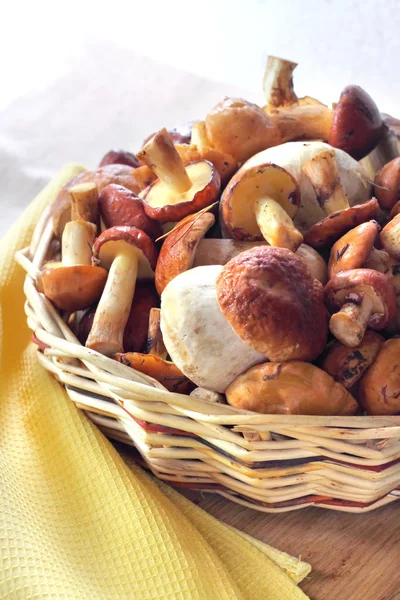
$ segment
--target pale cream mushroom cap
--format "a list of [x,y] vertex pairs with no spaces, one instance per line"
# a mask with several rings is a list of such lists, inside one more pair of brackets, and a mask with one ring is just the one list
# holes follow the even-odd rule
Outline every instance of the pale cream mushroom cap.
[[252,366],[266,360],[264,355],[253,350],[240,340],[223,315],[218,304],[216,294],[216,279],[223,267],[219,265],[197,267],[182,273],[169,282],[161,296],[161,328],[166,348],[172,360],[181,371],[199,387],[222,393],[237,376]]

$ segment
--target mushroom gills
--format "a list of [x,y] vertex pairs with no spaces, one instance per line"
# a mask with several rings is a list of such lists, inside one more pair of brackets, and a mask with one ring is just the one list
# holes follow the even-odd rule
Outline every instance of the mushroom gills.
[[150,193],[145,197],[148,204],[155,208],[165,206],[166,204],[171,205],[192,201],[194,196],[208,185],[213,176],[213,172],[212,165],[205,161],[200,161],[186,165],[186,172],[191,182],[189,188],[187,188],[178,192],[174,190],[174,193],[170,195],[166,195],[164,187],[155,185],[152,188]]
[[271,198],[265,197],[256,200],[254,206],[254,211],[257,223],[265,240],[272,246],[283,247],[287,248],[295,252],[303,240],[303,237],[294,225],[292,220],[280,204]]
[[[355,347],[360,344],[364,336],[371,314],[378,312],[384,312],[382,303],[377,299],[374,301],[369,294],[364,292],[359,289],[355,289],[346,295],[345,301],[340,311],[331,316],[329,326],[332,333],[339,341],[349,347]],[[367,286],[359,286],[361,288]]]

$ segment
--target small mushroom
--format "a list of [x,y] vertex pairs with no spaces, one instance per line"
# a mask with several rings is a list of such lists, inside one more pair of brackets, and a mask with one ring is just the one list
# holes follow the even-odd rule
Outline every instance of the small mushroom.
[[220,308],[226,319],[242,341],[254,350],[263,354],[271,361],[296,360],[314,360],[322,351],[326,343],[328,330],[323,287],[311,274],[305,262],[299,257],[287,249],[262,246],[241,253],[224,266],[217,279],[217,297]]
[[71,212],[70,197],[68,192],[71,187],[79,183],[88,183],[92,182],[96,184],[98,193],[100,193],[104,187],[111,183],[122,185],[137,194],[143,190],[156,179],[156,176],[148,166],[142,166],[135,169],[126,165],[114,164],[110,164],[93,171],[86,171],[78,175],[68,182],[60,191],[52,207],[53,231],[57,237],[61,237],[65,224],[71,220]]
[[380,239],[383,247],[390,256],[398,260],[400,259],[400,214],[398,214],[383,228],[380,235]]
[[134,227],[140,229],[146,233],[151,239],[155,239],[162,235],[162,229],[160,223],[148,217],[144,209],[143,202],[135,193],[120,185],[116,184],[108,184],[102,191],[99,196],[99,207],[100,213],[107,228],[120,225]]
[[97,227],[93,222],[89,222],[83,219],[90,216],[96,223],[97,192],[96,187],[93,183],[83,183],[72,187],[69,191],[70,201],[73,206],[73,216],[78,220],[71,221],[66,224],[62,237],[62,264],[47,265],[42,274],[41,283],[45,296],[51,300],[59,309],[73,312],[84,309],[98,300],[106,283],[107,271],[99,266],[92,266],[92,253],[91,249],[95,239]]
[[358,397],[362,407],[369,415],[393,415],[400,414],[400,339],[397,338],[388,340],[383,343],[377,356],[373,363],[360,380],[358,390]]
[[339,272],[360,268],[364,265],[370,257],[372,260],[371,253],[375,253],[374,245],[379,231],[379,224],[375,221],[368,221],[352,229],[338,240],[331,248],[329,264],[328,266],[330,279]]
[[375,330],[381,330],[389,324],[396,314],[396,297],[393,285],[389,278],[381,273],[370,269],[356,269],[337,273],[328,283],[325,289],[327,308],[332,315],[329,323],[329,327],[332,333],[340,342],[349,347],[357,347],[363,339],[367,326]]
[[299,99],[294,92],[292,75],[297,64],[277,57],[269,56],[264,77],[264,93],[268,104],[264,109],[278,126],[283,142],[298,139],[320,139],[328,142],[334,147],[342,149],[358,160],[367,155],[378,143],[382,134],[383,126],[382,118],[378,108],[373,100],[361,87],[353,85],[345,87],[340,96],[338,103],[331,109],[313,98],[307,97]]
[[229,384],[242,372],[257,363],[265,361],[265,357],[248,346],[238,337],[224,317],[218,305],[216,294],[216,280],[222,269],[220,265],[197,267],[182,273],[169,282],[161,296],[161,328],[165,345],[172,360],[183,373],[199,387],[218,392],[223,393]]
[[281,140],[278,128],[261,108],[256,105],[239,98],[225,98],[208,113],[205,120],[205,131],[211,146],[217,150],[233,157],[238,163],[242,163],[255,154],[265,149],[280,144]]
[[135,155],[129,152],[122,150],[117,150],[113,149],[115,150],[111,150],[105,154],[99,164],[99,167],[101,167],[112,164],[120,164],[129,166],[133,168],[139,168],[140,164]]
[[162,129],[148,142],[136,156],[145,163],[160,177],[142,194],[146,213],[152,218],[164,223],[175,222],[212,204],[217,198],[220,188],[220,177],[214,166],[207,161],[203,160],[191,163],[185,167],[166,130]]
[[384,340],[382,336],[372,331],[366,331],[361,343],[355,348],[350,348],[336,340],[332,341],[329,345],[320,364],[321,368],[332,376],[337,381],[343,385],[346,389],[350,389],[361,377],[373,362]]
[[284,247],[295,251],[303,241],[303,237],[293,224],[293,219],[298,209],[300,198],[299,188],[295,179],[283,168],[271,163],[267,163],[239,171],[233,177],[224,191],[221,198],[220,207],[223,226],[231,238],[239,240],[260,241],[264,239],[273,246]]
[[352,395],[340,384],[324,371],[309,363],[298,361],[289,362],[270,362],[254,366],[231,383],[226,392],[227,402],[237,408],[265,414],[295,414],[332,416],[330,415],[352,415],[356,413],[358,406]]
[[382,209],[389,211],[393,209],[397,202],[400,201],[400,156],[388,162],[375,176],[374,183],[374,193]]
[[121,226],[116,226],[102,232],[95,242],[93,249],[95,260],[109,270],[107,282],[99,302],[86,346],[108,356],[123,351],[123,340],[124,330],[127,323],[135,290],[136,279],[153,279],[157,259],[157,250],[151,239],[142,231],[133,227]]

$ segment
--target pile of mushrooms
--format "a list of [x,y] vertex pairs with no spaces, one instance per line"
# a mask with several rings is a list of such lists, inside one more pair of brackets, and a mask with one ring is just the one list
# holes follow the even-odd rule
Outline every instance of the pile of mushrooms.
[[149,136],[136,154],[122,150],[109,150],[96,169],[82,173],[66,184],[52,205],[54,255],[43,266],[38,287],[75,330],[80,343],[152,377],[169,390],[213,402],[227,402],[236,408],[265,413],[324,415],[400,414],[400,265],[400,122],[381,113],[370,96],[357,85],[347,86],[331,109],[312,97],[298,98],[292,85],[295,63],[269,56],[264,78],[265,107],[237,98],[224,98],[202,120],[161,130]]

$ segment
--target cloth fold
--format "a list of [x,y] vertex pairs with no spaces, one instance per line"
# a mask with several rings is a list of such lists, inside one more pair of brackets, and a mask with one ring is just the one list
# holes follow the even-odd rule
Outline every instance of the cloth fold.
[[307,597],[296,585],[310,570],[309,566],[235,531],[219,522],[163,483],[157,481],[136,466],[129,469],[115,449],[83,413],[77,410],[60,384],[38,364],[25,320],[23,287],[24,271],[13,261],[15,251],[28,245],[36,222],[48,202],[52,201],[63,184],[83,169],[78,165],[69,165],[42,191],[0,243],[0,598],[9,600],[60,599],[122,600],[126,599],[201,600],[301,600]]

